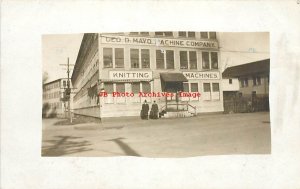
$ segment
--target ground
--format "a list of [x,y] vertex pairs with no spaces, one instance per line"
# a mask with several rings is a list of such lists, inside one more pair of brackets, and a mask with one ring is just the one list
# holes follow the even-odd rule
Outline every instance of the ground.
[[209,155],[248,154],[271,154],[271,136],[269,116],[269,112],[258,112],[256,113],[226,114],[204,115],[200,115],[196,117],[150,120],[141,120],[137,118],[118,118],[103,120],[102,123],[83,123],[72,125],[62,125],[56,123],[64,121],[60,119],[43,119],[43,129],[42,156],[94,156],[98,157],[111,156],[122,156],[126,155],[148,157],[188,157]]

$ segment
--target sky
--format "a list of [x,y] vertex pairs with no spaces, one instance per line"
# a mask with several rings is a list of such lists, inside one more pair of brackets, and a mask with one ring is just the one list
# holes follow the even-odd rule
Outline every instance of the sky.
[[[60,66],[60,64],[67,64],[68,56],[70,64],[75,64],[75,63],[83,36],[83,34],[64,34],[60,35],[43,35],[42,42],[42,50],[43,72],[48,72],[48,80],[45,82],[49,82],[61,78],[67,78],[67,72],[66,66]],[[72,73],[71,71],[70,76],[71,78]]]
[[[220,58],[221,72],[227,67],[243,64],[259,60],[270,58],[270,49],[269,32],[220,32],[218,38],[220,50]],[[59,34],[57,35],[44,35],[42,39],[42,44],[43,72],[48,72],[48,80],[45,82],[49,82],[59,78],[67,78],[66,66],[60,66],[59,64],[67,64],[67,59],[69,56],[70,64],[75,64],[77,56],[83,36],[83,34]],[[72,73],[71,71],[70,76],[71,78]]]

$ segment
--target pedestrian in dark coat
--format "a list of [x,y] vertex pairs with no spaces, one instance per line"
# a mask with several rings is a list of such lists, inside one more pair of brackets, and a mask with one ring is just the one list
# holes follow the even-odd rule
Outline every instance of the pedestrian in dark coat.
[[156,101],[154,101],[151,108],[151,112],[150,115],[151,113],[151,118],[154,119],[158,119],[158,110],[159,112],[158,105],[157,106]]
[[146,100],[145,100],[143,105],[142,106],[141,115],[141,119],[148,119],[149,105],[148,105]]

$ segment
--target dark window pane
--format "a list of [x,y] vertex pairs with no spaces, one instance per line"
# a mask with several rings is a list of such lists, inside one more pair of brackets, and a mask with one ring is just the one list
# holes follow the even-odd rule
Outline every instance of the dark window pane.
[[208,38],[208,32],[200,32],[201,38],[206,39]]
[[189,54],[190,65],[190,69],[197,69],[197,58],[196,51],[190,51]]
[[104,68],[111,68],[113,67],[112,58],[112,48],[103,48],[103,56]]
[[214,83],[212,84],[213,88],[213,92],[219,92],[219,83]]
[[202,52],[202,68],[205,69],[209,69],[209,53],[207,52]]
[[163,36],[163,32],[155,32],[155,35],[158,36]]
[[143,82],[142,85],[142,89],[143,91],[141,92],[150,93],[151,91],[151,86],[149,82]]
[[131,68],[139,68],[139,49],[130,49],[131,66]]
[[245,78],[245,87],[248,87],[248,78]]
[[257,79],[257,84],[260,85],[261,85],[261,77],[258,76]]
[[116,48],[115,51],[115,67],[118,68],[123,68],[124,66],[124,49],[122,48]]
[[209,32],[210,39],[216,39],[216,32]]
[[123,83],[117,83],[116,86],[116,92],[125,92],[125,84]]
[[211,52],[211,58],[212,68],[214,69],[218,69],[218,56],[217,52]]
[[186,37],[186,32],[184,31],[179,31],[178,35],[180,36],[178,37]]
[[113,90],[113,83],[105,83],[104,86],[105,93],[106,91],[108,94],[112,94]]
[[174,51],[171,50],[167,50],[166,53],[166,57],[167,69],[174,69]]
[[256,77],[253,77],[253,86],[257,85],[256,81]]
[[189,84],[187,83],[183,83],[183,92],[189,92]]
[[164,32],[164,35],[167,36],[173,36],[173,32]]
[[211,91],[210,87],[210,83],[204,83],[203,86],[204,88],[204,92],[210,92]]
[[191,83],[191,92],[198,92],[198,83]]
[[149,35],[149,32],[140,32],[141,35]]
[[187,69],[188,67],[187,52],[188,51],[180,51],[180,69]]
[[130,35],[138,35],[138,32],[130,32]]
[[141,52],[141,58],[142,64],[142,68],[150,68],[150,53],[149,49],[142,49]]
[[229,79],[229,84],[232,84],[232,79]]
[[164,53],[160,50],[156,50],[156,68],[159,69],[163,69],[164,67]]
[[140,92],[140,83],[133,83],[131,84],[132,88],[132,92],[136,94]]
[[188,37],[190,37],[194,38],[195,36],[195,32],[188,32]]

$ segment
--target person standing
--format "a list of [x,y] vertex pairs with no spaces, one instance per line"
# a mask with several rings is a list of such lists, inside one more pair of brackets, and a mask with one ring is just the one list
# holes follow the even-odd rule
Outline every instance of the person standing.
[[141,115],[141,119],[148,119],[149,105],[148,105],[146,100],[145,100],[142,106]]
[[159,112],[158,105],[156,103],[156,101],[154,101],[151,108],[151,118],[154,119],[158,119],[158,110]]

